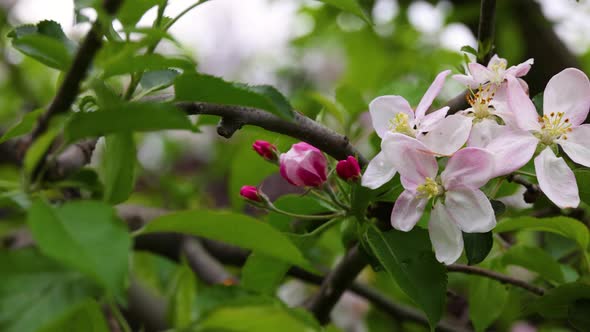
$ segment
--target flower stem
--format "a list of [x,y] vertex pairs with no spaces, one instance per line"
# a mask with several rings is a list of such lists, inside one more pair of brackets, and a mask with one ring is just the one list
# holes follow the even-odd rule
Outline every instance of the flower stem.
[[333,190],[330,185],[326,184],[325,186],[324,184],[325,191],[333,202],[338,206],[346,210],[349,210],[350,208],[339,200],[336,195],[336,194]]
[[306,215],[293,213],[279,209],[273,205],[269,205],[267,208],[271,211],[295,218],[313,220],[318,220],[331,219],[337,217],[342,216],[345,214],[343,212],[339,212],[331,214],[317,215]]
[[118,307],[114,302],[115,301],[109,301],[109,305],[110,309],[116,320],[123,332],[132,332],[132,331],[130,327]]
[[314,236],[318,235],[322,233],[333,226],[343,220],[339,218],[334,218],[324,223],[312,231],[306,234],[307,235]]

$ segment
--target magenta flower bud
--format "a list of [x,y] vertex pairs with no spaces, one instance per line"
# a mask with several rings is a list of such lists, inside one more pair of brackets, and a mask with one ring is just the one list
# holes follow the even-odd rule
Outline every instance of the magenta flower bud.
[[256,140],[253,144],[252,146],[255,151],[261,156],[265,159],[271,161],[275,161],[278,159],[276,146],[266,141],[262,140]]
[[360,167],[356,158],[352,156],[348,156],[346,160],[341,160],[337,163],[336,170],[338,176],[346,181],[350,180],[355,181],[360,177],[361,173]]
[[264,200],[263,199],[257,188],[254,186],[242,186],[240,190],[240,195],[244,198],[251,201],[257,202],[261,202]]
[[319,187],[327,180],[327,160],[323,153],[318,149],[304,142],[299,143],[294,144],[288,152],[281,154],[280,159],[280,174],[290,183],[297,186]]

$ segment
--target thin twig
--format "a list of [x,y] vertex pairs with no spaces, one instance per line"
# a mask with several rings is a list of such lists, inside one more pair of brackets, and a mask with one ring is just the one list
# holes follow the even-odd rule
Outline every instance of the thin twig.
[[541,296],[545,294],[545,289],[531,284],[525,281],[507,276],[496,272],[478,267],[459,264],[455,264],[447,266],[448,272],[457,272],[469,274],[482,276],[493,279],[505,284],[510,284],[519,287],[528,291],[534,294]]
[[496,0],[482,0],[480,10],[480,16],[478,28],[478,42],[480,46],[489,46],[486,53],[481,56],[478,60],[481,64],[487,64],[491,58],[493,53],[493,44],[495,27],[496,5]]
[[[23,152],[27,150],[34,141],[47,131],[51,119],[56,115],[67,112],[74,102],[78,94],[81,83],[85,78],[92,62],[102,45],[102,27],[98,19],[93,25],[91,29],[82,43],[57,93],[46,112],[40,117],[35,128],[31,134],[30,139],[24,141]],[[104,9],[110,15],[115,14],[123,0],[104,0]],[[34,178],[45,162],[49,151],[45,151],[33,175]]]

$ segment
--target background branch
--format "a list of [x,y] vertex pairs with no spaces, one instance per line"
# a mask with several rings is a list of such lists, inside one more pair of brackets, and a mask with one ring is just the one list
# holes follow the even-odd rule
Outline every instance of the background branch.
[[457,272],[476,275],[482,276],[493,279],[505,284],[510,284],[519,287],[528,291],[532,293],[540,296],[544,295],[545,291],[543,288],[533,285],[522,280],[510,277],[506,275],[501,274],[494,271],[488,270],[475,266],[471,266],[459,264],[455,264],[447,266],[448,272]]

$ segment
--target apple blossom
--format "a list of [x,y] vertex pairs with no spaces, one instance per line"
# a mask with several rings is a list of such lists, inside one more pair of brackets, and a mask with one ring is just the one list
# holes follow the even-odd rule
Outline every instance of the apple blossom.
[[327,179],[327,160],[323,153],[318,149],[305,142],[300,142],[292,145],[289,151],[280,155],[280,174],[290,183],[296,186],[320,187]]
[[[433,152],[442,155],[450,155],[464,145],[468,137],[471,126],[471,119],[460,115],[453,115],[446,117],[449,107],[444,107],[429,114],[425,114],[443,87],[444,81],[450,70],[439,73],[413,112],[407,100],[400,96],[392,95],[378,97],[369,104],[370,113],[373,126],[378,136],[383,139],[387,133],[397,133],[418,139],[426,145]],[[362,178],[362,185],[374,189],[379,187],[394,177],[397,171],[380,152],[371,160]]]
[[513,77],[517,78],[526,75],[534,62],[534,59],[529,59],[526,61],[515,66],[507,67],[507,60],[494,55],[490,60],[487,67],[475,62],[467,64],[467,75],[454,75],[453,78],[471,88],[476,88],[488,83],[496,85],[500,85],[509,77]]
[[576,180],[573,172],[562,158],[556,156],[558,145],[575,163],[590,167],[590,149],[588,145],[590,138],[590,125],[583,124],[588,114],[590,106],[590,82],[585,74],[578,69],[568,68],[553,76],[548,83],[544,92],[543,116],[539,118],[534,105],[515,78],[508,78],[508,102],[510,109],[513,113],[518,127],[531,133],[534,139],[527,139],[528,144],[541,152],[534,160],[535,169],[540,188],[551,201],[561,208],[578,207],[580,200]]
[[349,180],[356,181],[360,177],[361,173],[360,167],[356,158],[352,156],[348,156],[347,159],[339,161],[336,166],[336,172],[339,177],[347,181]]
[[457,260],[461,254],[463,247],[461,231],[469,233],[481,233],[490,231],[496,224],[494,212],[490,202],[480,188],[492,178],[494,171],[492,154],[480,148],[465,148],[458,151],[448,160],[445,170],[439,176],[436,158],[423,143],[413,138],[398,134],[388,134],[382,144],[382,150],[400,174],[402,184],[405,189],[396,201],[391,216],[391,223],[394,228],[403,231],[410,231],[420,219],[428,202],[434,200],[434,205],[429,222],[429,232],[437,260],[446,264],[451,264]]

